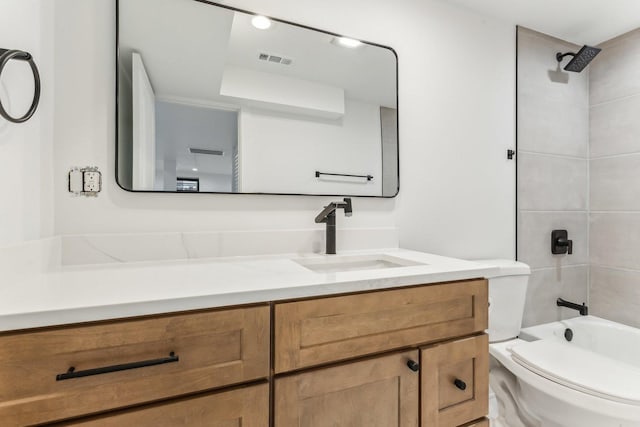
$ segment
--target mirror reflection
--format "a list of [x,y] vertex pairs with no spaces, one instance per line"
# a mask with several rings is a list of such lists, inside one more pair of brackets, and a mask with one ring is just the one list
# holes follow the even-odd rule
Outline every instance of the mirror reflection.
[[195,0],[126,0],[118,3],[118,182],[125,189],[135,191],[304,194],[394,197],[398,190],[397,65],[395,53],[391,49]]

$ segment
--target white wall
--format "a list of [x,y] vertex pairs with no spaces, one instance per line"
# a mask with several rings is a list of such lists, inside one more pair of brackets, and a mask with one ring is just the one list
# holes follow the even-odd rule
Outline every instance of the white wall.
[[515,26],[456,9],[439,2],[423,2],[422,11],[406,8],[406,24],[397,33],[400,70],[400,191],[398,206],[401,246],[446,255],[468,258],[497,257],[513,258],[515,254],[515,161],[507,160],[506,151],[515,145]]
[[[514,165],[505,159],[506,148],[512,147],[514,136],[515,27],[481,17],[439,1],[407,0],[392,2],[363,0],[345,1],[277,0],[233,0],[226,4],[394,47],[399,54],[401,185],[400,198],[388,200],[359,198],[354,201],[354,217],[338,221],[351,227],[401,226],[402,246],[463,257],[514,256]],[[331,199],[321,197],[162,195],[124,193],[114,181],[114,146],[115,12],[112,0],[56,0],[56,100],[55,162],[56,232],[60,234],[141,231],[285,228],[310,227],[321,206]],[[105,189],[98,199],[70,198],[65,189],[64,176],[69,165],[97,164],[104,172]]]
[[[295,114],[271,112],[257,109],[243,108],[240,115],[240,152],[241,188],[243,192],[273,192],[294,193],[382,195],[382,162],[380,106],[347,99],[345,103],[345,115],[340,119],[323,119]],[[371,175],[375,177],[372,181],[350,178],[328,177],[315,178],[315,171],[356,175]]]
[[269,72],[259,71],[244,67],[232,66],[226,66],[224,71],[220,88],[220,95],[233,98],[242,104],[251,105],[257,105],[269,110],[289,112],[296,114],[307,114],[311,116],[335,119],[342,117],[345,113],[345,92],[343,88],[328,85]]
[[[36,0],[1,0],[0,5],[0,48],[25,50],[32,53],[41,73],[42,87],[41,103],[34,117],[24,124],[13,124],[0,117],[0,208],[0,247],[38,238],[50,236],[53,232],[52,157],[52,119],[51,108],[53,92],[53,80],[51,72],[53,65],[50,36],[52,32],[50,17],[53,5]],[[23,61],[11,61],[6,67],[0,80],[0,97],[5,107],[14,116],[22,116],[31,104],[33,97],[33,78],[29,66]]]

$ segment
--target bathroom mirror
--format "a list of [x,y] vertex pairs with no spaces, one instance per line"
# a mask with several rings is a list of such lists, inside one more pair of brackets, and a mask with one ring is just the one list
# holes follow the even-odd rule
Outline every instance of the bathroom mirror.
[[397,57],[391,48],[365,42],[200,0],[127,0],[117,2],[117,179],[120,186],[129,191],[162,192],[336,195],[394,197],[399,189],[397,98]]

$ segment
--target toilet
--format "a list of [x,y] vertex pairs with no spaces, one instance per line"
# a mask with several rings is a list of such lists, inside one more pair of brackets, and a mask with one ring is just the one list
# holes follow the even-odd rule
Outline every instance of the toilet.
[[529,265],[511,260],[483,260],[479,262],[499,267],[497,273],[488,277],[489,283],[489,324],[490,380],[491,427],[640,427],[640,409],[639,405],[622,402],[608,395],[577,387],[571,381],[571,376],[581,375],[585,384],[594,381],[594,387],[602,386],[591,372],[597,367],[571,346],[549,340],[525,341],[518,338],[521,328],[530,271]]

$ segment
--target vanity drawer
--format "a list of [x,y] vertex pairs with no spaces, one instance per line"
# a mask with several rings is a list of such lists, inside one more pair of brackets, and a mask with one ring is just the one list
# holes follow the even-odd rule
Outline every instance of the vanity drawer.
[[471,280],[343,296],[275,304],[275,372],[279,373],[385,351],[481,332],[487,328],[488,307],[487,280]]
[[476,421],[461,427],[490,427],[490,424],[488,420],[486,419],[481,419],[483,420]]
[[[422,425],[426,427],[442,427],[459,426],[485,416],[488,412],[488,338],[486,334],[478,336],[432,346],[421,349],[421,354],[422,390],[431,390],[432,392],[422,397]],[[471,426],[482,425],[481,421],[480,424],[472,423]]]
[[[267,377],[269,373],[270,314],[268,306],[192,313],[79,326],[55,328],[47,330],[0,335],[0,418],[3,426],[29,425],[128,406]],[[76,374],[88,373],[93,375],[62,379],[59,375],[67,372],[73,366]]]
[[90,418],[61,424],[55,426],[96,427],[124,427],[128,426],[171,427],[229,427],[233,426],[252,427],[269,427],[269,384],[263,384],[245,388],[183,399],[178,399],[157,404]]

